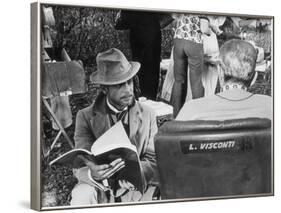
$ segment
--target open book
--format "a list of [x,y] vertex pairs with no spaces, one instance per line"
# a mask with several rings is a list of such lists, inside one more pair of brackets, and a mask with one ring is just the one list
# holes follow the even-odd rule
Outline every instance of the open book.
[[144,178],[143,176],[139,158],[135,145],[132,144],[127,135],[124,128],[122,123],[119,121],[95,141],[91,147],[91,151],[84,149],[74,149],[67,152],[50,162],[50,165],[57,164],[68,164],[72,165],[75,158],[79,155],[83,155],[89,159],[93,160],[97,164],[108,164],[114,160],[118,158],[122,158],[125,163],[125,167],[120,170],[116,173],[110,178],[109,183],[113,187],[116,183],[117,180],[126,180],[133,184],[136,188],[136,189],[142,193],[144,192]]

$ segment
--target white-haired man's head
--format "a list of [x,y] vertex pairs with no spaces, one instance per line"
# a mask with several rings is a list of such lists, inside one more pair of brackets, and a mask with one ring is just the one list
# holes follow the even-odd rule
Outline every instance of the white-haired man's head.
[[248,42],[242,40],[234,39],[228,41],[224,43],[220,49],[220,79],[222,87],[227,82],[239,83],[244,85],[247,87],[249,86],[254,76],[257,56],[257,52],[253,45]]

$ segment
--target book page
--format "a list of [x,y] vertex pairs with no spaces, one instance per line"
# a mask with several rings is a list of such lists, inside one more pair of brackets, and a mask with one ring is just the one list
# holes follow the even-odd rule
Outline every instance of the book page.
[[107,131],[96,140],[93,144],[91,148],[91,151],[95,156],[109,151],[118,148],[127,148],[137,153],[136,147],[133,145],[128,137],[121,121],[119,121]]
[[77,156],[78,155],[80,154],[85,155],[85,154],[87,155],[91,155],[93,154],[89,151],[85,149],[73,149],[61,155],[50,162],[49,165],[53,165],[54,163],[61,164],[68,164],[72,165],[72,164],[74,160]]

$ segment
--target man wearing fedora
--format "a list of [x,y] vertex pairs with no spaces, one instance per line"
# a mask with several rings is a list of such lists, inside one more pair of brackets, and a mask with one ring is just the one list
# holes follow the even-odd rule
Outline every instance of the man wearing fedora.
[[101,85],[101,91],[93,104],[77,113],[75,134],[74,138],[75,142],[75,148],[82,148],[90,150],[93,143],[98,138],[117,122],[121,120],[122,123],[130,140],[136,147],[140,158],[143,175],[145,182],[146,190],[144,194],[139,193],[132,184],[125,180],[118,180],[119,186],[119,195],[112,193],[112,191],[103,191],[97,185],[105,185],[108,178],[125,166],[123,159],[117,159],[109,164],[97,165],[93,162],[87,161],[81,162],[78,158],[75,164],[74,174],[78,180],[78,182],[72,191],[72,196],[71,205],[85,205],[101,203],[118,202],[126,202],[144,200],[151,200],[157,185],[158,181],[154,148],[154,136],[157,132],[156,117],[148,108],[134,99],[133,82],[132,78],[136,75],[140,68],[139,62],[128,61],[120,50],[113,48],[98,54],[96,59],[98,71],[94,73],[93,78],[94,83]]

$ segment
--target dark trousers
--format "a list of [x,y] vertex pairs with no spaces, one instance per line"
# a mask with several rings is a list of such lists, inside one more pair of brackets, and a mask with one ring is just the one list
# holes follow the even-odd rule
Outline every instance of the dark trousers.
[[187,92],[187,69],[189,66],[190,74],[190,81],[193,99],[203,97],[204,93],[204,89],[201,81],[203,68],[203,55],[204,57],[203,48],[203,44],[201,44],[187,40],[183,39],[174,39],[174,72],[175,82],[173,86],[171,97],[171,103],[174,108],[174,116],[176,116],[183,105],[184,104]]
[[[141,63],[141,67],[138,73],[139,81],[141,92],[141,96],[144,96],[150,99],[155,100],[157,95],[158,86],[160,69],[160,65],[161,43],[161,30],[154,30],[149,32],[149,30],[142,29],[143,32],[140,30],[135,31],[131,30],[130,41],[132,52],[133,57],[133,61],[137,61]],[[141,36],[141,34],[145,33],[145,36]]]

